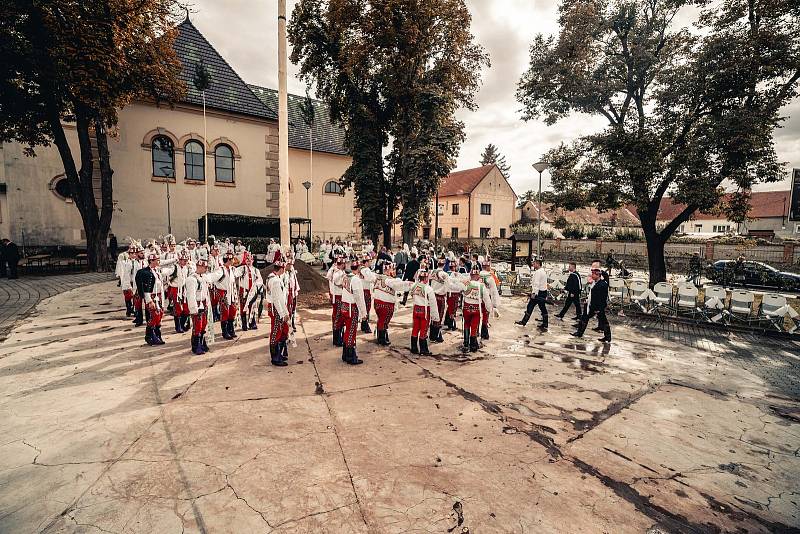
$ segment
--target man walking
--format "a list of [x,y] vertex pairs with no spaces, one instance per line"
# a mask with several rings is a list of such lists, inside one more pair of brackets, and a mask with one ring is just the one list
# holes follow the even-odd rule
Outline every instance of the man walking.
[[562,320],[563,318],[571,306],[574,305],[576,312],[575,320],[580,320],[581,316],[580,296],[582,288],[580,276],[576,271],[576,263],[570,261],[568,268],[569,274],[565,286],[565,291],[567,295],[564,306],[560,312],[555,316]]
[[3,260],[8,266],[8,279],[15,279],[19,277],[17,273],[19,258],[20,260],[19,250],[16,244],[7,238],[0,241],[0,247],[3,251]]
[[599,341],[606,343],[611,343],[611,330],[606,315],[606,310],[608,298],[608,283],[602,278],[600,269],[593,268],[591,272],[591,278],[594,282],[589,293],[589,301],[587,305],[587,312],[582,318],[578,327],[578,331],[572,334],[572,335],[581,339],[590,319],[597,315],[599,325],[603,327],[604,336]]
[[530,318],[537,304],[542,317],[542,321],[538,328],[542,332],[548,331],[548,312],[546,307],[547,289],[547,274],[542,267],[542,263],[540,259],[533,260],[533,267],[534,271],[531,278],[531,293],[525,314],[522,319],[515,323],[524,327]]

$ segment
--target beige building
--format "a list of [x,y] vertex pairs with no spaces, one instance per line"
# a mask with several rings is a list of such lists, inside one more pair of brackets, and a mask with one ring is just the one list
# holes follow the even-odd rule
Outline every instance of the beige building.
[[[494,164],[481,167],[453,172],[443,179],[439,188],[438,213],[439,239],[472,239],[503,238],[509,237],[511,233],[510,226],[514,221],[517,196],[504,176]],[[418,236],[423,239],[433,239],[435,222],[435,217],[431,215],[431,225],[422,226]]]
[[[148,238],[166,234],[169,227],[179,240],[199,235],[199,219],[204,217],[204,191],[208,190],[208,213],[277,218],[279,214],[277,93],[269,89],[247,85],[188,20],[180,24],[175,47],[183,66],[182,77],[189,90],[185,100],[170,107],[141,102],[131,104],[120,110],[118,133],[109,140],[112,167],[114,212],[111,229],[122,243],[126,236]],[[60,157],[55,147],[38,147],[35,158],[25,157],[22,145],[11,143],[0,146],[0,235],[28,245],[83,245],[85,238],[79,213],[71,201]],[[315,120],[313,131],[313,179],[310,131],[300,115],[299,106],[305,97],[289,96],[290,121],[289,126],[290,218],[311,218],[315,236],[348,238],[359,230],[352,191],[342,194],[337,182],[351,163],[342,145],[343,132],[331,124],[325,106],[314,100]],[[191,82],[197,64],[202,61],[211,75],[211,85],[206,92],[208,140],[203,137],[202,97]],[[79,153],[74,129],[68,131],[74,155]],[[302,182],[310,182],[308,193]]]

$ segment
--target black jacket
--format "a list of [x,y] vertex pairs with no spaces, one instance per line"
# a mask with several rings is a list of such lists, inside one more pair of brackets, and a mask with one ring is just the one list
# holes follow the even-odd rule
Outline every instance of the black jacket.
[[607,282],[603,279],[601,279],[595,283],[590,292],[589,311],[599,311],[603,310],[607,307],[609,287]]
[[566,291],[572,295],[578,295],[581,290],[581,284],[580,275],[576,272],[571,272],[567,280],[565,287]]
[[4,259],[10,264],[15,264],[20,260],[19,250],[16,244],[12,242],[10,242],[5,245],[4,249],[3,254]]
[[416,259],[411,259],[406,265],[404,272],[403,279],[405,281],[414,281],[416,272],[420,269],[420,262]]
[[136,291],[140,298],[144,298],[145,293],[152,293],[155,286],[155,274],[148,266],[137,271],[135,278]]

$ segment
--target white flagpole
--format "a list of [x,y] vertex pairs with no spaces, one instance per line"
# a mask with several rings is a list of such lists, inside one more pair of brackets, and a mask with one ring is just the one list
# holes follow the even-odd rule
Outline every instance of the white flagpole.
[[204,232],[205,240],[208,241],[208,181],[207,164],[208,160],[207,155],[208,146],[207,131],[206,110],[205,91],[202,91],[203,109],[204,136],[203,151],[204,149],[203,158],[204,182],[204,210],[205,214],[204,221]]
[[288,107],[287,84],[287,45],[286,22],[286,0],[278,0],[278,66],[279,114],[279,194],[280,242],[285,255],[290,245],[289,210],[288,143]]

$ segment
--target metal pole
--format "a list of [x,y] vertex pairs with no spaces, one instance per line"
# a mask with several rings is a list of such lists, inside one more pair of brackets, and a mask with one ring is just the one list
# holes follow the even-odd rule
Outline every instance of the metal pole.
[[207,154],[208,145],[207,131],[206,108],[205,91],[202,91],[203,111],[204,136],[203,143],[203,149],[204,193],[204,239],[208,241],[208,177],[206,172]]
[[435,246],[434,251],[438,246],[438,239],[439,217],[438,213],[439,197],[439,193],[437,188],[436,194],[435,207],[435,216],[434,239],[434,244]]
[[537,171],[539,172],[538,195],[538,217],[537,240],[537,256],[540,261],[541,259],[541,224],[542,218],[541,201],[542,179],[542,171]]
[[172,235],[171,220],[170,196],[169,184],[170,182],[169,180],[169,176],[167,176],[166,183],[167,201],[167,205],[168,227],[168,233]]
[[282,248],[287,247],[290,241],[289,214],[288,127],[287,65],[286,4],[286,0],[278,0],[278,57],[279,121],[278,127],[279,131],[279,198],[280,238]]

